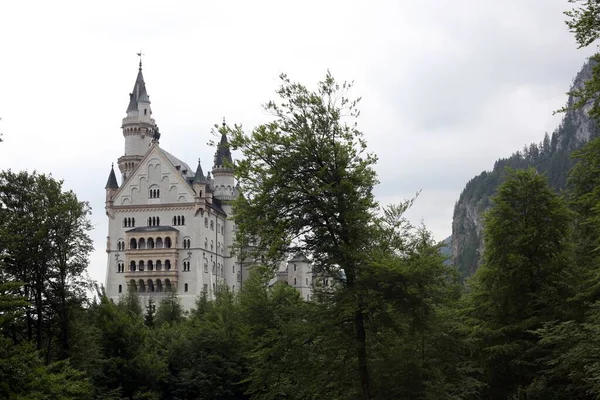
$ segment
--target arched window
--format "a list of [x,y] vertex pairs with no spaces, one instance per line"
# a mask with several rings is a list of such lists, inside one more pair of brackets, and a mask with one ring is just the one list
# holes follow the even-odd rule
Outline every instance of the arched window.
[[204,243],[204,248],[207,248],[208,246],[207,238],[205,238]]
[[145,284],[143,280],[141,279],[139,280],[138,291],[141,292],[145,292]]
[[166,237],[168,238],[165,238],[165,247],[167,248],[171,248],[171,241],[170,237]]
[[162,264],[161,260],[157,260],[156,263],[156,269],[157,271],[161,271],[162,269]]
[[135,261],[131,261],[130,266],[130,270],[131,272],[135,272],[136,270],[136,265]]
[[297,283],[297,279],[295,277],[294,279],[294,285],[298,284]]
[[139,271],[144,271],[144,266],[145,268],[144,261],[139,261],[138,265],[139,269]]
[[130,249],[137,249],[137,242],[135,238],[132,238],[130,241]]
[[208,226],[208,219],[209,218],[205,217],[204,222],[205,227],[207,228]]
[[211,239],[210,250],[212,251],[214,247],[214,243]]
[[132,279],[130,282],[130,290],[134,291],[132,292],[137,292],[137,286],[135,280]]
[[204,272],[206,272],[207,274],[208,270],[208,262],[205,258],[204,261]]
[[152,260],[148,260],[147,266],[148,270],[149,271],[153,271],[154,269],[154,265]]
[[148,292],[154,292],[155,290],[154,284],[152,280],[150,279],[148,279],[147,282],[147,288]]
[[145,249],[146,247],[146,243],[144,238],[140,238],[138,241],[138,248],[141,249]]
[[170,271],[171,269],[171,264],[170,260],[165,260],[165,269],[166,271]]
[[171,283],[169,279],[165,279],[165,290],[166,292],[170,292],[172,288],[171,287]]
[[213,260],[212,265],[212,272],[214,276],[216,273],[216,264]]
[[188,283],[185,283],[184,287],[184,291],[187,292],[188,292]]
[[160,196],[160,191],[157,185],[152,185],[149,189],[149,198],[159,198]]
[[155,247],[158,248],[163,248],[163,241],[161,237],[158,237],[156,240]]
[[153,238],[149,238],[147,241],[147,248],[150,249],[154,249],[155,245]]
[[232,273],[235,274],[235,265],[233,265],[232,269]]
[[162,282],[159,278],[156,282],[156,292],[161,292],[163,291]]
[[213,230],[214,230],[214,223],[211,219],[210,224],[210,229]]
[[118,288],[118,293],[122,293],[122,285],[119,285]]

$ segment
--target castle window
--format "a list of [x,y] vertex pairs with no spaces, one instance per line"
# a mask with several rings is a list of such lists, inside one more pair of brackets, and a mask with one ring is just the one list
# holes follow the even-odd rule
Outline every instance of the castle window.
[[232,273],[236,274],[235,273],[235,265],[233,265],[232,269]]
[[205,238],[204,243],[204,248],[207,248],[208,246],[207,238]]
[[139,267],[139,271],[144,271],[144,261],[139,261],[138,265]]
[[154,269],[153,261],[151,260],[149,260],[147,264],[148,271],[153,271]]
[[147,109],[144,109],[144,115],[147,115]]
[[208,291],[208,286],[209,285],[205,284],[203,286],[203,292],[205,295]]
[[187,238],[183,240],[183,245],[184,249],[189,249],[191,246],[191,240],[188,238]]
[[174,216],[173,219],[173,225],[176,226],[180,226],[185,225],[185,220],[184,216]]
[[132,238],[130,241],[130,249],[137,249],[137,242],[135,238]]
[[221,232],[222,236],[224,233],[224,227],[225,226],[221,225]]
[[183,271],[185,272],[189,272],[190,270],[190,261],[184,261],[183,264]]
[[160,224],[160,218],[158,217],[148,217],[148,226],[159,226]]
[[156,263],[156,269],[157,271],[161,271],[162,269],[162,264],[161,260],[157,260]]
[[297,283],[297,279],[295,277],[294,279],[294,285],[298,284]]
[[119,285],[118,288],[118,293],[122,293],[122,285]]
[[133,218],[124,218],[123,223],[123,227],[135,227],[135,219]]
[[296,271],[297,271],[297,266],[295,263],[293,266],[293,270]]
[[117,245],[117,250],[120,251],[124,251],[125,249],[125,242],[122,240],[118,240]]
[[216,275],[216,264],[213,260],[212,265],[212,274],[215,275]]
[[213,251],[214,245],[214,243],[211,239],[210,250]]
[[130,270],[131,272],[135,272],[136,270],[136,265],[135,261],[131,261],[130,266]]
[[149,249],[153,249],[155,248],[155,244],[153,238],[148,238],[147,243],[147,248]]
[[161,237],[159,237],[156,239],[156,243],[155,247],[158,248],[163,248],[163,241]]
[[214,223],[211,219],[210,224],[210,229],[213,230],[214,230]]
[[240,282],[242,281],[242,276],[241,271],[238,271],[237,274],[237,281]]
[[208,226],[208,218],[205,217],[204,221],[204,225],[206,229]]
[[171,240],[168,236],[166,239],[165,237],[165,248],[171,248]]
[[184,287],[184,291],[187,292],[188,292],[188,283],[185,283]]
[[170,271],[171,269],[171,264],[170,260],[165,260],[165,269],[166,271]]
[[309,283],[308,281],[308,278],[306,278],[306,283],[307,287]]
[[208,273],[208,263],[206,259],[204,261],[204,272]]
[[160,196],[160,190],[158,186],[156,185],[152,185],[149,189],[149,198],[159,198]]

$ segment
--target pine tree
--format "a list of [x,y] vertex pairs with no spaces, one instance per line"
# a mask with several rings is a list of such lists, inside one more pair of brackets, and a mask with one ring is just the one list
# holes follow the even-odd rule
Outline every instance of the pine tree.
[[550,189],[545,178],[532,169],[520,171],[509,170],[506,180],[499,188],[492,207],[485,216],[485,261],[472,280],[468,311],[471,335],[480,345],[482,362],[485,368],[485,379],[489,387],[485,398],[496,399],[505,399],[524,391],[536,377],[542,368],[536,361],[544,355],[538,343],[538,337],[533,331],[542,327],[543,323],[567,317],[568,313],[564,300],[573,294],[573,289],[569,284],[572,280],[571,244],[569,235],[571,215],[563,199]]

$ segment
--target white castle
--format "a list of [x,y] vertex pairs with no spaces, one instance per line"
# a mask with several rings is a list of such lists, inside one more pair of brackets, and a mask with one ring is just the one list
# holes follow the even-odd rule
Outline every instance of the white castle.
[[[121,173],[121,186],[112,167],[106,186],[106,213],[109,219],[107,243],[108,262],[106,280],[106,294],[115,301],[129,290],[136,290],[144,304],[153,296],[157,301],[170,291],[176,291],[185,309],[193,308],[197,299],[202,293],[213,299],[216,290],[226,284],[234,292],[241,288],[251,265],[242,261],[233,251],[235,227],[232,217],[232,201],[238,195],[232,168],[232,158],[226,134],[222,134],[215,156],[211,174],[205,175],[199,160],[195,172],[183,161],[159,147],[160,132],[152,116],[151,103],[144,81],[141,62],[122,127],[125,144],[124,155],[118,159],[118,167]],[[286,282],[299,290],[303,298],[310,299],[313,280],[310,263],[305,257],[297,256],[282,264],[274,279]]]

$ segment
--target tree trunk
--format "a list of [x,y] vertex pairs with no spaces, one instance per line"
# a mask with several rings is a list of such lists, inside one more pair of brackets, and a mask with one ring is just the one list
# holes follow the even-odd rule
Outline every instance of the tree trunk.
[[364,316],[360,308],[355,314],[355,332],[357,343],[357,350],[358,364],[361,388],[362,396],[362,400],[371,400],[370,383],[367,361],[366,340],[366,335],[364,323]]

